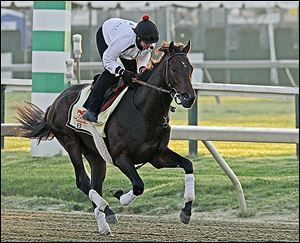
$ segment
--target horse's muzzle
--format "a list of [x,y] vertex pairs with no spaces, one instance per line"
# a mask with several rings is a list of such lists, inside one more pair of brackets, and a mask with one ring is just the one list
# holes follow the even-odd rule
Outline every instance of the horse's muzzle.
[[187,108],[191,108],[195,100],[195,94],[186,93],[182,93],[180,96],[180,99],[183,107]]

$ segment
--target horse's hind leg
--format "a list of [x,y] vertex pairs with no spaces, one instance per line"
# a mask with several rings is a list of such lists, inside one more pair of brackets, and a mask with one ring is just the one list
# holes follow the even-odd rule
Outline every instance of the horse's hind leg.
[[94,152],[89,152],[91,153],[84,152],[84,155],[88,161],[90,165],[91,169],[91,185],[92,189],[90,193],[89,192],[89,196],[93,203],[95,209],[99,210],[105,213],[105,218],[108,223],[115,223],[117,222],[117,218],[114,212],[110,209],[109,205],[102,197],[103,183],[105,178],[106,172],[106,164],[105,162],[99,154]]
[[181,221],[186,224],[188,224],[190,220],[191,214],[192,203],[195,198],[194,183],[193,166],[191,161],[187,159],[176,153],[168,148],[166,148],[161,155],[157,157],[152,161],[150,162],[154,167],[159,168],[173,168],[180,167],[184,169],[186,175],[185,176],[185,193],[184,191],[185,204],[184,208],[182,208],[180,216]]
[[87,174],[84,167],[81,151],[79,145],[79,143],[75,137],[64,136],[60,136],[56,135],[57,140],[58,140],[68,153],[74,168],[76,179],[76,186],[83,192],[87,195],[89,195],[89,192],[91,188],[90,179]]
[[[61,143],[68,153],[74,168],[76,177],[76,183],[77,187],[90,197],[91,193],[91,192],[96,191],[91,188],[91,185],[90,180],[88,176],[84,167],[81,151],[80,146],[80,141],[77,140],[75,136],[61,136],[55,135],[59,142]],[[100,234],[107,234],[111,233],[111,232],[110,228],[105,219],[105,214],[101,212],[97,209],[98,210],[94,211],[98,226]],[[94,207],[96,206],[93,203]]]

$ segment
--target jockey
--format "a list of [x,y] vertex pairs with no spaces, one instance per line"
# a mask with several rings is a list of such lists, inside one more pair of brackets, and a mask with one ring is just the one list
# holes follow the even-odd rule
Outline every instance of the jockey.
[[[148,15],[144,15],[139,23],[119,18],[111,18],[105,21],[96,34],[96,41],[98,50],[104,66],[104,70],[95,83],[87,100],[84,104],[83,107],[87,109],[82,117],[89,121],[96,122],[104,97],[105,91],[115,83],[119,79],[115,76],[121,76],[126,84],[130,87],[134,87],[134,83],[132,83],[132,79],[136,76],[137,72],[143,72],[151,57],[151,53],[159,39],[159,32],[156,25],[150,20]],[[118,57],[122,63],[124,68],[117,62]]]

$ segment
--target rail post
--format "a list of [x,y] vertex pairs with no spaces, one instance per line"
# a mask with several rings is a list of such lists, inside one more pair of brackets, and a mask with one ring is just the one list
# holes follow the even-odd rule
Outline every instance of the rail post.
[[[1,84],[1,123],[4,123],[5,121],[5,90],[6,86]],[[1,149],[5,148],[4,147],[4,136],[1,135]]]
[[213,146],[212,142],[203,140],[202,142],[203,142],[207,149],[208,149],[219,165],[227,175],[231,181],[235,189],[239,203],[240,211],[241,216],[246,216],[247,214],[247,208],[245,199],[243,191],[241,184],[239,180],[233,171],[223,158],[219,153],[215,147]]
[[[296,94],[295,97],[295,105],[296,121],[296,128],[300,129],[299,128],[299,94]],[[298,160],[299,158],[299,144],[296,144],[296,153]]]
[[[198,92],[199,91],[195,90],[195,102],[191,109],[188,112],[188,123],[189,125],[193,125],[197,126],[198,121],[197,116],[198,118],[198,108],[197,104],[198,100]],[[198,144],[197,140],[189,140],[189,155],[193,157],[193,156],[197,156],[198,152]]]
[[[198,91],[199,90],[195,89],[195,101],[193,106],[188,112],[188,124],[191,125],[198,125]],[[199,83],[203,83],[203,72],[202,68],[199,68],[199,67],[194,69],[192,77],[192,84]],[[193,157],[193,156],[197,156],[198,152],[198,144],[197,140],[189,140],[189,155]],[[200,52],[195,52],[193,53],[189,53],[188,55],[189,59],[192,63],[195,61],[199,61],[203,62],[204,60],[204,54]]]

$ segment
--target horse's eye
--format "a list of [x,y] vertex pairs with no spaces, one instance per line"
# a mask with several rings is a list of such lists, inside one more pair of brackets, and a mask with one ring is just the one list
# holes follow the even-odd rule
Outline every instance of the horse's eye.
[[172,67],[172,72],[176,73],[177,71],[177,69],[173,68]]

